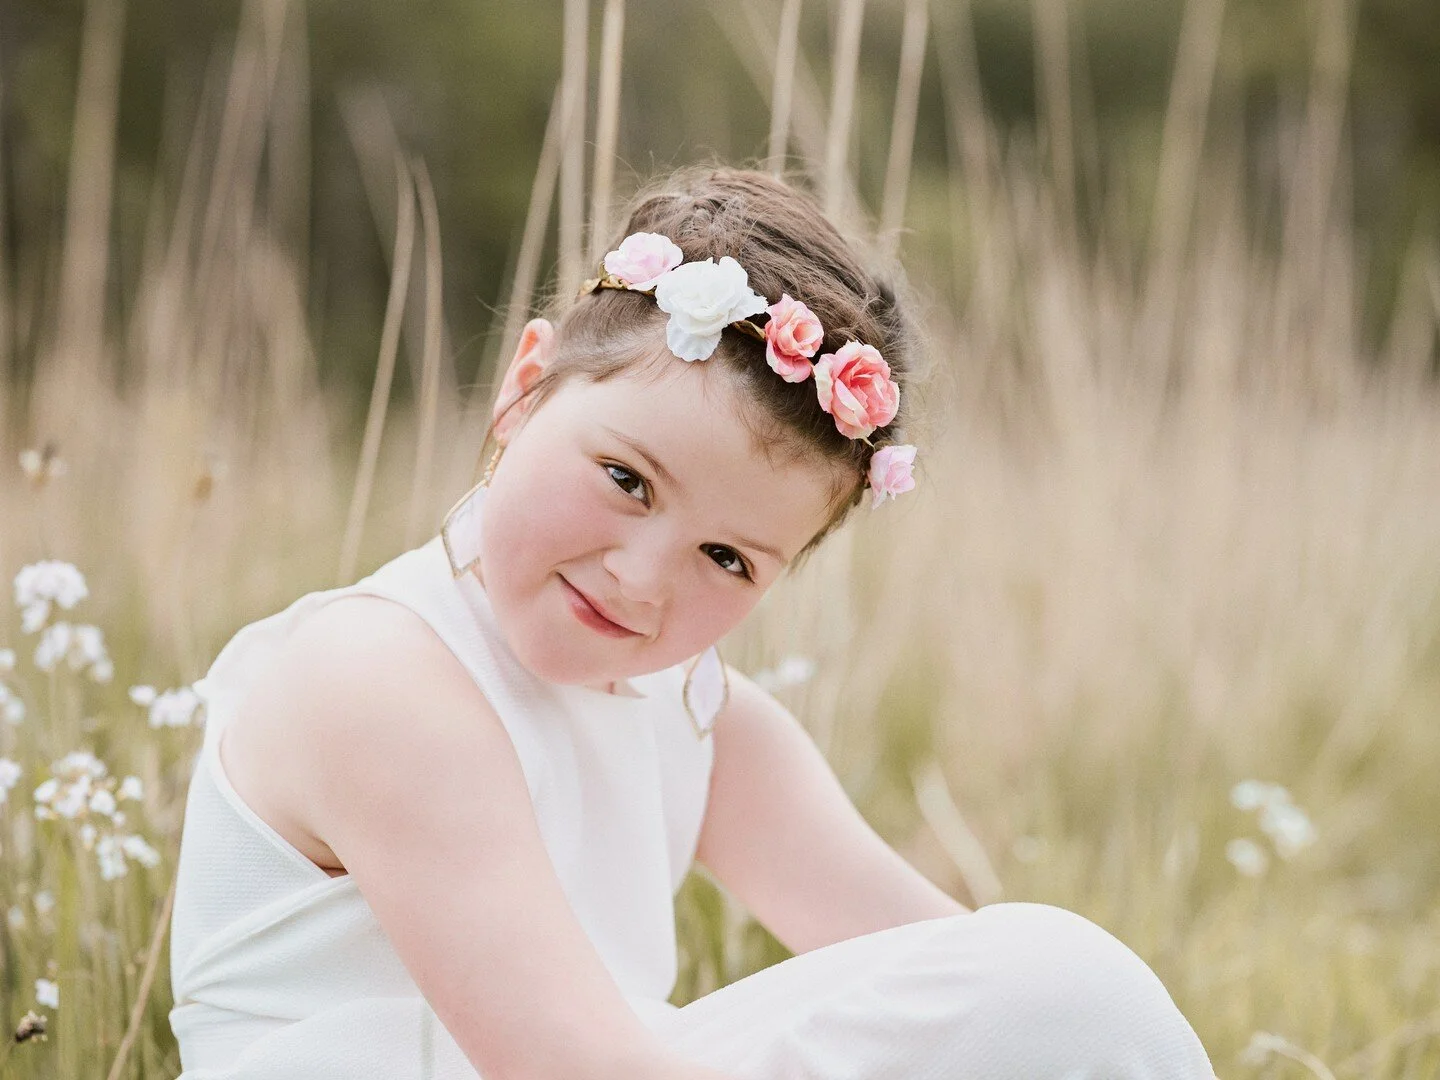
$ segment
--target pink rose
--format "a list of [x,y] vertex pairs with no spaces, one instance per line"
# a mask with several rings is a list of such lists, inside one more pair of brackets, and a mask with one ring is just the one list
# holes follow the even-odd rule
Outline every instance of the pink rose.
[[652,288],[663,275],[681,263],[684,257],[680,248],[664,235],[646,232],[635,232],[623,239],[618,249],[608,253],[603,260],[604,269],[622,281],[632,290],[644,291]]
[[890,367],[874,347],[851,340],[834,353],[824,353],[814,365],[817,395],[821,408],[833,417],[840,432],[850,438],[862,438],[893,420],[898,410],[899,387],[890,377]]
[[907,444],[883,446],[872,455],[868,472],[869,485],[873,493],[872,509],[876,508],[888,497],[893,498],[914,488],[916,484],[911,473],[917,447]]
[[813,356],[823,342],[823,331],[820,321],[805,304],[783,293],[781,299],[767,309],[770,316],[765,328],[767,362],[785,381],[793,383],[802,382],[812,374],[812,365],[808,358]]

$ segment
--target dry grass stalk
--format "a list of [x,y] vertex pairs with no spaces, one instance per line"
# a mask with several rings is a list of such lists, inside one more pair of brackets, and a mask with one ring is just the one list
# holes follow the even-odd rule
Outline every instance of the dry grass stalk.
[[1037,56],[1038,98],[1041,104],[1044,137],[1054,178],[1052,191],[1062,227],[1069,230],[1074,228],[1076,181],[1069,25],[1065,0],[1034,0],[1033,5]]
[[124,0],[88,0],[85,10],[73,130],[57,325],[60,361],[58,394],[46,407],[53,411],[46,427],[60,423],[81,389],[79,369],[104,355],[103,322],[105,313],[119,81],[125,10]]
[[564,0],[562,93],[564,104],[561,144],[558,238],[559,256],[558,289],[567,296],[576,290],[583,276],[584,219],[584,149],[587,126],[586,100],[588,40],[588,0]]
[[1186,250],[1197,185],[1201,172],[1201,151],[1209,119],[1209,108],[1219,50],[1225,0],[1187,0],[1164,124],[1150,231],[1143,311],[1137,325],[1137,347],[1160,347],[1165,369],[1173,362],[1173,333],[1178,312],[1180,273]]
[[398,350],[401,325],[411,270],[414,238],[414,188],[404,157],[396,153],[397,188],[399,193],[390,282],[377,366],[362,444],[359,467],[348,512],[336,584],[345,584],[354,580],[361,536],[372,491]]
[[[524,324],[529,316],[538,278],[540,256],[555,194],[559,165],[563,127],[564,85],[558,87],[553,97],[530,195],[520,246],[507,304],[504,330],[499,345],[496,368],[507,361],[517,344]],[[476,480],[480,472],[477,463]]]
[[[742,0],[739,9],[744,24],[734,19],[736,5],[715,0],[708,6],[715,28],[730,41],[736,56],[773,113],[773,92],[776,75],[776,52],[775,31],[768,18],[769,8],[757,0]],[[825,100],[818,81],[805,59],[803,49],[797,48],[794,57],[791,136],[800,153],[800,163],[814,189],[823,190],[826,147],[825,128]],[[860,202],[854,191],[852,177],[847,174],[842,180],[848,190],[843,201],[856,207]]]
[[146,951],[145,963],[132,1007],[127,1027],[117,1050],[116,1056],[107,1075],[107,1080],[119,1080],[150,1003],[150,992],[154,984],[164,941],[168,935],[178,879],[178,874],[172,880],[155,920],[155,927]]
[[600,81],[597,104],[597,127],[591,207],[590,240],[587,264],[593,266],[603,257],[611,226],[609,222],[616,155],[620,104],[620,80],[623,58],[624,0],[606,0],[603,19],[600,66]]
[[[0,430],[8,431],[12,429],[9,413],[10,403],[11,370],[13,353],[13,324],[11,284],[7,257],[0,257]],[[4,87],[0,83],[0,208],[8,204],[5,183],[8,165],[5,155],[5,132],[3,124],[5,113]],[[7,225],[6,214],[0,212],[0,253],[8,252]]]
[[767,157],[764,167],[777,177],[782,175],[788,148],[800,20],[801,0],[785,0],[776,41],[774,76],[771,97],[771,121]]
[[432,465],[436,435],[437,415],[440,405],[440,375],[443,334],[443,294],[441,246],[438,211],[432,186],[423,160],[417,158],[410,163],[416,186],[425,240],[425,326],[422,382],[418,399],[419,425],[415,468],[412,479],[411,495],[404,540],[407,549],[418,545],[426,528],[424,510],[432,495]]
[[838,221],[844,221],[848,210],[845,203],[848,150],[851,136],[857,74],[865,4],[863,0],[841,0],[838,31],[832,55],[830,108],[826,134],[826,148],[823,181],[823,204],[827,213]]
[[913,157],[913,147],[928,29],[928,0],[907,0],[902,35],[902,45],[891,129],[891,139],[883,191],[880,232],[881,250],[892,259],[898,251]]
[[933,760],[912,776],[916,803],[922,816],[960,873],[976,907],[999,901],[1004,893],[1003,885],[981,843],[969,826],[950,792],[939,764]]

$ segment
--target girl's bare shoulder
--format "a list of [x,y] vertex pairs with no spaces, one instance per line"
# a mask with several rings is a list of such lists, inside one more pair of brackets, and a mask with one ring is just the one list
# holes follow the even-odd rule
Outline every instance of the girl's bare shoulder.
[[338,597],[305,616],[288,634],[272,669],[247,688],[218,748],[226,776],[234,790],[253,811],[301,853],[332,877],[346,873],[344,865],[311,824],[308,795],[315,778],[308,774],[318,757],[344,750],[333,737],[338,719],[323,715],[326,701],[339,703],[366,686],[378,694],[393,694],[401,683],[415,689],[431,684],[434,679],[456,680],[459,664],[423,619],[403,604],[366,593]]

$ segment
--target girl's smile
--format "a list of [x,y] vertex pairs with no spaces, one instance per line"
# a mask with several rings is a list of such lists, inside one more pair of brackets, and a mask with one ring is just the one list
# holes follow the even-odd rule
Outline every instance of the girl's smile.
[[623,638],[641,636],[638,631],[629,628],[608,617],[605,608],[590,599],[587,595],[576,588],[557,572],[557,576],[562,586],[567,592],[572,610],[582,623],[610,637]]

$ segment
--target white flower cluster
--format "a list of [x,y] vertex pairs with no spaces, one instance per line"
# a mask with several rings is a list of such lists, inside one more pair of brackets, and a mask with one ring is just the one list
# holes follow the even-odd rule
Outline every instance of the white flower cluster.
[[[89,595],[84,577],[73,564],[57,560],[45,560],[22,567],[14,580],[15,602],[22,610],[22,631],[28,634],[43,631],[33,660],[41,671],[52,671],[64,660],[73,671],[86,670],[94,681],[107,684],[113,676],[114,668],[106,650],[102,631],[97,626],[59,621],[47,626],[55,606],[68,611]],[[23,719],[23,704],[18,711]]]
[[51,671],[63,660],[68,660],[69,669],[76,671],[85,669],[94,681],[107,684],[113,676],[114,669],[105,647],[102,630],[93,625],[74,625],[61,621],[45,628],[35,654],[35,664],[40,670]]
[[154,687],[147,685],[138,685],[130,687],[129,698],[137,705],[148,708],[148,721],[151,728],[188,726],[196,720],[197,709],[204,703],[202,697],[189,685],[157,693]]
[[[18,725],[24,721],[26,714],[25,703],[4,682],[0,680],[0,716],[10,725]],[[0,674],[15,670],[16,655],[13,649],[0,649]]]
[[25,633],[34,633],[42,627],[50,616],[52,603],[69,610],[89,594],[83,575],[74,565],[58,560],[44,560],[24,567],[17,574],[14,580],[15,603],[22,609],[22,628]]
[[[125,823],[126,814],[117,807],[120,800],[139,800],[142,795],[142,784],[138,777],[128,776],[117,785],[104,763],[87,751],[74,751],[52,765],[52,775],[34,790],[36,820],[66,819],[79,822],[78,834],[85,849],[95,851],[100,865],[102,880],[112,880],[127,873],[126,857],[149,867],[158,865],[160,855],[139,835],[114,832]],[[97,821],[106,829],[103,835]]]
[[[1269,838],[1279,858],[1290,859],[1315,842],[1317,833],[1307,814],[1292,801],[1290,793],[1283,786],[1255,780],[1245,780],[1235,784],[1230,793],[1230,801],[1235,808],[1244,811],[1259,811],[1259,827]],[[1240,873],[1254,877],[1263,874],[1268,868],[1270,860],[1266,850],[1254,840],[1247,838],[1235,838],[1226,845],[1226,857]]]

